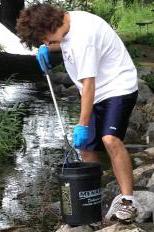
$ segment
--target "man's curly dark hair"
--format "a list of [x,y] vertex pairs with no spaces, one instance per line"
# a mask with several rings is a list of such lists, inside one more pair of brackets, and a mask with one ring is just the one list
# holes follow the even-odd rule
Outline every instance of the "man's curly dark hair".
[[51,33],[55,33],[57,29],[63,25],[64,15],[65,14],[64,10],[55,8],[53,7],[49,4],[36,4],[26,8],[20,12],[20,15],[17,21],[16,30],[17,28],[17,34],[20,38],[22,43],[25,43],[31,50],[32,46],[36,47],[39,47],[45,37],[46,33],[51,32]]

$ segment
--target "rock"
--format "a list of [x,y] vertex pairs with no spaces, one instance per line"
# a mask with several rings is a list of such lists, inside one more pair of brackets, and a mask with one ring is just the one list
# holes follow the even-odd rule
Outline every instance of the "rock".
[[154,104],[153,97],[151,101],[149,98],[149,102],[145,105],[142,107],[142,111],[145,115],[146,119],[146,122],[154,122]]
[[54,83],[53,86],[54,92],[58,97],[62,97],[63,96],[63,92],[67,91],[66,90],[66,89],[63,84],[57,85]]
[[154,145],[154,122],[152,122],[148,124],[148,128],[146,132],[146,139],[148,144],[153,145]]
[[140,139],[138,135],[137,131],[132,128],[128,127],[127,130],[124,141],[126,144],[130,144],[139,143],[140,141]]
[[147,184],[148,189],[149,188],[153,186],[154,186],[154,171],[153,173]]
[[59,218],[61,217],[61,210],[60,201],[56,201],[58,202],[51,203],[50,210],[52,214],[53,215]]
[[148,182],[152,175],[154,171],[153,169],[149,170],[148,170],[142,173],[142,174],[136,181],[135,179],[135,184],[134,184],[136,189],[138,189],[140,186],[140,189],[145,190],[143,189],[147,189],[147,187],[146,187]]
[[134,196],[138,203],[136,205],[138,209],[138,217],[136,218],[136,222],[140,223],[148,220],[148,222],[150,218],[153,223],[154,221],[154,193],[153,193],[149,191],[134,191]]
[[75,96],[78,100],[79,96],[79,92],[75,86],[74,85],[68,88],[65,88],[65,89],[62,93],[64,97]]
[[138,140],[142,139],[141,138],[141,135],[139,134],[144,134],[142,133],[146,131],[146,128],[145,117],[144,113],[143,113],[141,108],[137,107],[135,107],[130,118],[129,123],[129,127],[134,130],[135,130],[138,136]]
[[111,226],[109,226],[101,230],[97,230],[97,232],[120,232],[118,231],[125,232],[147,232],[136,225],[135,224],[125,225],[118,223],[117,223]]
[[0,229],[1,232],[33,232],[33,229],[29,227],[21,226],[13,226],[11,227],[10,225],[10,227],[2,229]]
[[86,226],[73,227],[73,228],[68,225],[63,225],[55,232],[92,232],[93,231],[89,226],[85,225]]
[[140,152],[135,153],[131,154],[131,158],[132,157],[136,167],[137,169],[137,166],[145,165],[150,164],[151,166],[151,164],[154,160],[154,156],[151,156],[142,149],[142,151]]
[[154,93],[152,97],[148,99],[147,104],[152,104],[154,107]]
[[135,160],[134,161],[137,167],[138,166],[139,166],[143,164],[144,162],[141,158],[137,157],[133,159]]
[[54,78],[51,80],[55,81],[53,82],[57,84],[62,84],[66,87],[70,87],[70,86],[74,85],[74,84],[67,73],[61,72],[56,72],[58,73],[54,73]]
[[[133,156],[138,153],[140,153],[140,154],[138,155],[144,156],[145,154],[146,157],[149,156],[142,151],[145,151],[143,150],[149,147],[147,144],[125,144],[126,149],[131,153],[133,153]],[[143,152],[142,153],[141,153],[139,152]]]
[[138,73],[138,77],[141,78],[144,76],[146,76],[152,73],[152,68],[147,66],[142,66],[138,67],[138,71],[137,69]]
[[153,94],[150,88],[149,88],[144,80],[139,79],[138,83],[139,87],[139,93],[138,97],[137,104],[141,104],[146,103],[149,99],[149,98],[153,97]]
[[141,226],[141,228],[147,232],[153,232],[154,230],[154,224],[152,223],[148,223],[150,222],[147,223],[143,223]]
[[146,187],[148,182],[152,175],[154,171],[154,164],[148,164],[150,165],[146,165],[139,167],[133,171],[134,179],[135,186],[139,186],[143,188],[144,190]]
[[154,157],[154,147],[150,147],[152,148],[149,148],[143,151],[145,152],[145,153],[149,155]]

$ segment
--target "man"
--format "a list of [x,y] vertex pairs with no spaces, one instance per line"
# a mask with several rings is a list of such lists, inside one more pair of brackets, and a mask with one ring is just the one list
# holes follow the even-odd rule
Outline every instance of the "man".
[[137,74],[136,69],[122,41],[115,32],[104,20],[97,16],[83,11],[77,11],[65,12],[62,10],[53,8],[51,5],[43,4],[34,5],[22,11],[17,24],[17,30],[22,42],[25,42],[29,47],[34,46],[39,47],[37,58],[44,72],[44,66],[42,66],[42,57],[44,58],[47,67],[51,69],[52,63],[49,58],[49,49],[53,51],[61,49],[66,70],[78,89],[81,95],[81,109],[79,123],[74,128],[73,136],[74,146],[81,150],[81,154],[84,161],[92,162],[99,161],[97,151],[101,149],[103,143],[110,157],[114,173],[120,188],[121,194],[115,198],[107,215],[107,219],[116,219],[129,222],[135,218],[137,210],[135,206],[135,201],[133,195],[133,182],[132,167],[129,155],[124,146],[123,141],[128,124],[129,118],[137,99]]

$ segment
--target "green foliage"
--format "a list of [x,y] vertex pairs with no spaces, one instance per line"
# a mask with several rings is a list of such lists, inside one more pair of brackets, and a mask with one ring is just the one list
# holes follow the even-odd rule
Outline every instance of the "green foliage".
[[123,6],[121,2],[122,1],[114,0],[109,1],[105,0],[93,0],[93,3],[92,8],[91,8],[93,13],[101,17],[110,24],[115,29],[119,28],[118,27],[118,25],[121,19],[121,11],[119,11],[119,7],[120,8]]
[[101,17],[105,20],[110,23],[111,19],[115,12],[115,8],[112,2],[113,1],[101,0],[93,0],[92,11],[95,14]]
[[146,33],[148,34],[138,36],[136,37],[135,42],[138,43],[150,46],[152,46],[153,48],[154,44],[154,34],[150,33]]
[[142,77],[142,78],[152,90],[153,92],[154,90],[154,74],[150,74],[148,75]]
[[[141,22],[147,20],[154,20],[154,13],[150,10],[152,9],[152,5],[141,6],[141,5],[135,2],[135,3],[126,9],[122,7],[117,9],[118,13],[121,14],[121,19],[119,23],[118,30],[120,32],[125,33],[130,32],[128,33],[133,33],[140,34],[140,30],[138,26],[137,24],[136,26],[136,22]],[[154,32],[154,28],[153,25],[151,26],[149,26],[149,31]],[[141,32],[142,33],[146,34],[146,27],[144,27]]]
[[19,106],[17,106],[15,105],[12,109],[0,110],[0,160],[2,161],[6,161],[8,155],[20,147],[23,142],[23,139],[21,134],[22,126],[22,120],[24,113],[24,109]]
[[[76,10],[74,9],[83,10],[90,11],[91,6],[92,4],[92,0],[64,0],[66,1],[58,0],[44,0],[44,3],[48,3],[59,7],[67,10]],[[34,3],[38,3],[41,1],[37,0],[34,0],[33,3],[34,5]],[[30,4],[32,4],[31,2]]]
[[135,47],[133,47],[129,44],[128,46],[127,44],[127,49],[130,55],[133,59],[135,59],[141,56],[141,53],[139,49]]

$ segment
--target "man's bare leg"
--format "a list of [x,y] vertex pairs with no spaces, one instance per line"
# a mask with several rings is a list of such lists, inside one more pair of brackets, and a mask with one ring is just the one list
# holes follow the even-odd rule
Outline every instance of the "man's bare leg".
[[102,138],[102,139],[108,153],[110,157],[113,169],[113,171],[119,185],[122,195],[132,195],[133,193],[133,173],[131,161],[128,153],[124,146],[123,142],[118,138],[114,136],[110,135],[107,135]]

